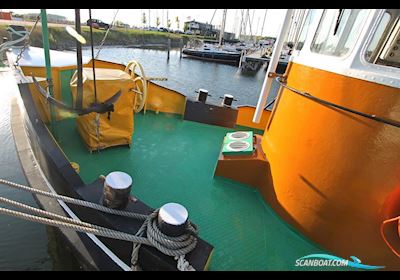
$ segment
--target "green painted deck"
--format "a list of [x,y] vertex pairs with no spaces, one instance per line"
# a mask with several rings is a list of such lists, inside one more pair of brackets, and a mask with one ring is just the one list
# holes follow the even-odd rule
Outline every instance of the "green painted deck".
[[215,247],[209,270],[288,270],[313,269],[309,267],[295,267],[295,260],[308,254],[327,253],[308,240],[279,218],[265,202],[256,190],[241,184],[220,178],[212,178],[224,135],[232,129],[185,121],[178,116],[149,113],[135,115],[135,128],[132,147],[119,147],[106,149],[92,155],[88,152],[76,129],[74,118],[57,123],[57,132],[60,145],[70,160],[80,164],[80,175],[86,183],[92,182],[101,174],[105,175],[116,170],[127,172],[133,179],[133,194],[150,206],[156,208],[168,202],[179,202],[188,209],[190,219],[199,226],[201,237]]

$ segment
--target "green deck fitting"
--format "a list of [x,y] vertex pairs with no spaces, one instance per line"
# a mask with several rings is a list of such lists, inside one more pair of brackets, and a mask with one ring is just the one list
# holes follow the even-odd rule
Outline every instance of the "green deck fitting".
[[[225,155],[239,155],[237,156],[244,155],[249,155],[253,153],[253,131],[244,131],[242,132],[248,133],[248,137],[244,139],[231,139],[232,135],[234,135],[234,131],[233,133],[227,133],[223,141],[222,154]],[[233,142],[237,144],[238,142],[241,143],[239,147],[237,146],[235,151],[231,146]],[[246,145],[247,143],[248,147],[239,151],[238,148],[243,148],[243,145]]]
[[[254,189],[238,183],[220,178],[213,178],[213,174],[225,134],[236,130],[188,121],[184,121],[178,116],[148,112],[144,114],[135,114],[135,128],[132,147],[114,147],[90,154],[87,150],[77,131],[74,118],[59,122],[60,131],[59,140],[61,146],[70,160],[80,165],[80,175],[86,183],[92,182],[101,174],[105,175],[113,171],[125,171],[133,177],[132,193],[151,207],[157,208],[168,202],[176,202],[185,206],[189,212],[189,218],[199,226],[200,236],[215,247],[209,270],[309,270],[317,268],[295,266],[295,260],[308,254],[327,253],[298,233],[290,226],[279,218],[275,213],[264,201],[259,193]],[[324,268],[331,270],[335,268]]]

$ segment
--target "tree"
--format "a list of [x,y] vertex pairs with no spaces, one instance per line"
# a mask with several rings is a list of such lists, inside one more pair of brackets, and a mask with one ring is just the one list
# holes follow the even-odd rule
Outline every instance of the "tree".
[[116,20],[114,23],[115,26],[120,27],[125,27],[126,25],[126,24],[119,20]]
[[142,15],[142,22],[145,27],[147,20],[146,19],[146,15],[144,12]]
[[160,19],[157,15],[156,22],[156,23],[157,28],[160,24]]
[[172,20],[168,19],[167,24],[167,28],[170,29],[171,25],[171,21]]
[[175,22],[176,20],[177,29],[179,29],[180,25],[179,17],[177,16],[176,15]]

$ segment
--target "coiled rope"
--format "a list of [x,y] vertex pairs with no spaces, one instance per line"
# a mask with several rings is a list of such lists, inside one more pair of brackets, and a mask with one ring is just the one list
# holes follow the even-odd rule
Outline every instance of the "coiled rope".
[[77,220],[39,209],[6,198],[0,197],[0,203],[9,205],[23,209],[35,215],[25,213],[0,207],[0,213],[11,216],[47,225],[70,229],[80,232],[88,233],[109,238],[133,242],[133,247],[131,259],[131,268],[135,271],[140,270],[138,265],[139,251],[142,244],[154,247],[161,252],[166,255],[174,257],[177,261],[177,266],[178,270],[190,271],[195,269],[185,260],[185,255],[192,251],[196,247],[198,230],[194,225],[188,222],[186,231],[183,235],[176,237],[172,237],[164,234],[159,230],[157,220],[159,209],[157,209],[148,215],[139,214],[125,211],[110,209],[101,205],[52,193],[39,190],[2,179],[0,179],[0,184],[37,194],[61,200],[65,202],[90,208],[111,214],[128,217],[144,221],[138,232],[134,235]]

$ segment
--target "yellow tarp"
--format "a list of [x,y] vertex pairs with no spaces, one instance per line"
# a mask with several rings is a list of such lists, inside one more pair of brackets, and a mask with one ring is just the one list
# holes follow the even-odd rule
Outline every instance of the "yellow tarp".
[[[31,77],[30,76],[26,76],[26,78],[30,81],[29,84],[29,88],[32,95],[33,100],[38,112],[40,117],[42,121],[46,123],[50,122],[51,118],[50,113],[50,106],[48,102],[44,96],[40,94],[40,93],[36,88]],[[36,78],[39,84],[42,88],[46,88],[47,84],[46,79],[44,78],[38,77]]]
[[[101,68],[97,68],[95,73],[96,77],[97,101],[99,103],[106,101],[121,89],[122,94],[114,105],[114,113],[112,111],[108,120],[108,113],[101,114],[93,113],[77,117],[77,127],[80,134],[90,151],[120,145],[130,145],[132,140],[132,136],[134,129],[134,101],[135,93],[129,90],[135,87],[133,81],[128,74],[121,70]],[[83,68],[83,108],[86,108],[95,102],[94,86],[93,79],[93,72],[92,68]],[[73,99],[73,104],[75,104],[77,93],[77,73],[75,72],[70,82]]]

